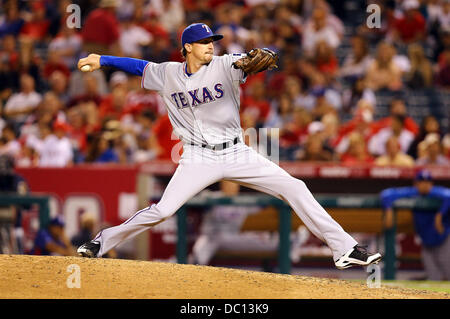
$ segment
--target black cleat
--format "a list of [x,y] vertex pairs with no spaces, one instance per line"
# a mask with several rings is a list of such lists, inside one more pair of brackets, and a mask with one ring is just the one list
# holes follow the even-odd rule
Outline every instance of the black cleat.
[[356,245],[334,263],[338,269],[344,269],[355,266],[366,266],[372,264],[377,264],[382,258],[381,254],[377,253],[373,254],[368,253],[365,247]]
[[97,241],[92,241],[85,243],[82,245],[77,249],[77,253],[82,257],[92,258],[96,258],[98,253],[100,249],[100,243]]

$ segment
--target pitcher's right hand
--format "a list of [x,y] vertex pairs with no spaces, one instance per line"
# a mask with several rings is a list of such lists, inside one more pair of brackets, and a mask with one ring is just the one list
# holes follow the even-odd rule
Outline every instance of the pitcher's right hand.
[[100,68],[101,67],[100,62],[100,58],[101,56],[97,54],[90,54],[85,58],[83,58],[78,61],[77,67],[81,70],[83,66],[88,65],[90,66],[90,70],[87,72],[91,72]]

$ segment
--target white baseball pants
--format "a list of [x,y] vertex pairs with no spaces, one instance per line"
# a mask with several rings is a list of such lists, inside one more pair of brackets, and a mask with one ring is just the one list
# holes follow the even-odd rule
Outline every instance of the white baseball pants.
[[331,217],[315,199],[303,181],[293,177],[277,165],[259,154],[243,143],[238,143],[219,152],[196,146],[184,145],[184,151],[176,170],[165,190],[159,202],[137,212],[122,224],[103,230],[93,239],[100,242],[101,246],[98,256],[102,255],[123,241],[131,238],[172,216],[186,202],[205,188],[223,179],[234,181],[244,186],[258,190],[272,195],[287,202],[312,233],[327,244],[331,250],[335,261],[358,243],[335,221]]

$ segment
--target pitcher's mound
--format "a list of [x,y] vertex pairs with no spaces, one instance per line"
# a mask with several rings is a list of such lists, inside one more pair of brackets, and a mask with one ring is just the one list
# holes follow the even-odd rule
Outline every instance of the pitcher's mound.
[[186,299],[313,299],[362,298],[450,298],[448,294],[388,287],[370,288],[363,284],[331,279],[321,279],[308,277],[276,274],[215,267],[114,259],[90,259],[75,257],[59,257],[16,255],[0,255],[0,298],[95,298]]

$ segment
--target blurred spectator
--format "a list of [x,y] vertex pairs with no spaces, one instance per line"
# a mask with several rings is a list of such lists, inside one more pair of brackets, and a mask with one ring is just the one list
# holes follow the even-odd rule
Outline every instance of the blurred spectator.
[[155,93],[157,92],[147,90],[141,87],[141,77],[130,77],[128,81],[128,85],[129,91],[127,95],[125,109],[130,112],[136,111],[139,112],[143,110],[148,110],[158,115],[161,115],[166,113],[164,102],[159,94]]
[[59,71],[53,71],[50,75],[48,80],[50,88],[50,92],[54,93],[61,101],[66,106],[69,101],[69,96],[67,91],[68,87],[68,77],[63,73]]
[[152,130],[156,117],[154,113],[150,111],[146,110],[138,114],[137,121],[140,125],[140,129],[136,137],[137,141],[137,149],[133,155],[134,161],[137,163],[145,162],[155,158],[157,154],[154,148],[152,137]]
[[218,44],[216,49],[214,50],[217,50],[217,55],[240,53],[245,52],[244,48],[237,42],[235,33],[234,33],[233,29],[229,26],[223,26],[216,32],[223,35],[224,37]]
[[185,13],[182,0],[159,0],[155,1],[151,1],[147,9],[151,13],[157,15],[164,29],[171,33],[176,31],[184,22],[185,17]]
[[186,25],[189,25],[193,23],[201,22],[206,24],[207,25],[212,25],[214,21],[214,15],[211,9],[209,4],[209,0],[194,0],[193,3],[194,9],[192,10],[185,10],[186,18],[186,22],[185,20]]
[[67,124],[60,122],[55,122],[53,128],[45,124],[41,124],[40,127],[39,138],[33,135],[28,137],[26,144],[33,148],[39,155],[39,167],[64,167],[72,164],[73,158],[73,152],[71,144],[69,140],[66,136],[66,134],[69,129]]
[[279,100],[278,113],[271,118],[272,122],[267,122],[267,127],[279,128],[279,152],[281,160],[287,160],[291,161],[295,160],[296,152],[300,149],[300,145],[304,142],[307,136],[307,128],[312,119],[308,111],[302,108],[299,108],[292,110],[292,102],[288,99],[287,95],[282,95]]
[[[0,211],[2,211],[0,222],[0,253],[5,254],[19,254],[24,253],[24,231],[22,227],[22,209],[23,208],[11,205],[4,207],[0,207]],[[25,195],[29,192],[29,187],[25,179],[15,171],[14,158],[9,155],[3,154],[0,157],[0,194],[10,194]]]
[[338,61],[336,57],[332,48],[328,45],[326,41],[321,40],[317,42],[315,47],[314,54],[314,60],[315,66],[319,72],[323,72],[325,76],[329,77],[333,77],[338,71],[339,66]]
[[99,106],[102,100],[102,97],[100,93],[98,81],[94,75],[90,73],[87,73],[83,75],[84,84],[85,88],[83,93],[75,96],[69,101],[67,106],[70,107],[80,104],[93,103],[97,107]]
[[113,119],[120,120],[125,113],[123,108],[126,100],[127,90],[121,86],[113,87],[111,94],[103,98],[103,99],[99,106],[99,118],[109,118]]
[[157,119],[152,129],[151,137],[150,135],[152,148],[157,152],[157,159],[172,159],[172,151],[175,147],[180,141],[173,133],[173,129],[168,115],[166,114]]
[[332,113],[335,112],[334,106],[329,101],[326,96],[326,90],[327,89],[318,87],[318,88],[312,90],[312,94],[315,98],[315,103],[313,108],[311,111],[314,120],[320,121],[323,116],[328,113]]
[[413,141],[410,146],[407,153],[411,156],[416,159],[418,158],[418,145],[424,140],[427,135],[431,133],[435,133],[440,134],[440,125],[436,118],[434,116],[430,115],[425,117],[423,119],[418,133]]
[[98,8],[90,12],[85,21],[82,30],[83,46],[83,50],[88,53],[95,52],[101,55],[121,55],[119,40],[120,33],[119,28],[119,23],[116,16],[116,9],[118,5],[118,0],[101,0]]
[[168,37],[159,36],[155,36],[153,41],[147,46],[143,48],[143,59],[157,63],[162,63],[168,61],[172,55],[170,48],[170,43]]
[[77,33],[75,28],[71,28],[65,23],[61,24],[61,29],[57,36],[51,40],[48,47],[49,51],[54,51],[58,52],[63,62],[68,69],[72,71],[76,69],[76,65],[80,56],[82,47],[82,40],[81,36]]
[[377,47],[377,51],[375,59],[372,61],[368,67],[366,75],[367,86],[375,91],[382,89],[387,89],[395,91],[402,87],[402,72],[399,66],[395,63],[393,59],[394,55],[394,50],[391,44],[385,43],[380,43]]
[[6,35],[10,35],[17,36],[22,28],[25,21],[21,16],[20,13],[17,2],[15,1],[7,1],[4,5],[4,15],[0,22],[0,39]]
[[[69,80],[69,85],[67,93],[71,99],[84,95],[88,90],[88,86],[91,86],[95,91],[95,95],[103,96],[109,92],[108,87],[107,79],[105,73],[102,71],[98,70],[91,72],[85,73],[78,70],[71,73],[71,76]],[[96,82],[95,85],[89,83],[91,79]],[[68,107],[72,107],[71,101],[68,102]]]
[[10,71],[17,71],[19,66],[19,51],[18,44],[16,38],[12,35],[5,35],[1,40],[0,55],[1,59],[1,63],[4,64],[3,69]]
[[[405,101],[397,97],[416,89],[419,104],[423,90],[434,97],[431,106],[416,114],[419,119],[428,113],[436,116],[445,95],[440,96],[450,85],[450,2],[428,1],[416,10],[416,0],[377,2],[381,9],[381,28],[354,27],[357,18],[343,14],[339,4],[330,4],[326,1],[259,1],[187,0],[123,1],[115,0],[81,1],[83,32],[64,23],[69,15],[65,10],[70,1],[39,1],[28,2],[6,1],[0,14],[0,129],[12,125],[16,135],[12,136],[7,130],[0,149],[16,148],[16,165],[32,167],[36,165],[38,150],[31,141],[40,139],[40,131],[56,123],[68,123],[64,133],[73,148],[73,163],[83,163],[95,142],[94,136],[103,132],[102,126],[110,117],[120,121],[120,132],[106,132],[120,163],[149,160],[153,158],[168,158],[179,140],[172,138],[172,130],[163,101],[159,94],[141,88],[141,77],[129,76],[108,68],[84,74],[75,68],[79,57],[98,47],[104,49],[107,54],[122,55],[109,50],[118,47],[127,55],[155,62],[183,61],[178,47],[183,28],[191,22],[210,21],[214,30],[225,35],[225,39],[217,43],[216,50],[228,53],[247,52],[255,47],[268,47],[280,53],[279,68],[274,72],[263,72],[249,77],[241,89],[241,118],[243,127],[279,127],[280,154],[283,159],[293,160],[308,136],[307,127],[313,120],[324,124],[322,147],[341,156],[349,152],[363,154],[360,138],[355,138],[357,132],[364,140],[366,147],[371,137],[395,126],[392,120],[397,114],[404,117],[404,128],[416,137],[409,150],[411,156],[429,131],[421,131],[408,112]],[[385,104],[391,100],[390,115],[375,122],[374,118],[380,114],[376,106]],[[418,41],[421,31],[420,13],[428,20],[422,43]],[[25,94],[22,87],[29,77],[35,81],[31,93]],[[156,116],[149,127],[141,112],[147,109]],[[398,91],[394,98],[384,96],[384,90]],[[450,158],[450,141],[443,152]],[[391,42],[395,32],[400,40]],[[28,99],[34,100],[28,108]],[[389,27],[393,32],[386,36]]]
[[127,17],[122,20],[119,40],[121,49],[124,55],[135,58],[142,58],[142,47],[150,44],[154,37],[146,30],[142,26],[136,25],[132,17]]
[[435,133],[429,133],[425,138],[423,142],[418,145],[418,151],[419,155],[416,164],[419,165],[449,165],[450,161],[443,155],[442,149],[442,145],[439,134]]
[[385,155],[381,155],[376,158],[374,164],[378,166],[393,166],[410,167],[414,167],[414,159],[410,156],[404,153],[401,149],[399,141],[396,136],[390,136],[385,143]]
[[332,27],[327,24],[327,11],[321,8],[316,8],[313,13],[311,20],[307,22],[303,31],[302,46],[308,56],[312,56],[314,49],[319,41],[325,41],[332,49],[336,49],[339,45],[341,41],[338,33]]
[[46,229],[40,229],[35,238],[34,245],[32,252],[33,255],[48,255],[71,256],[76,256],[75,250],[71,244],[69,240],[64,233],[65,222],[59,216],[52,219]]
[[26,21],[22,27],[20,31],[20,37],[26,38],[31,40],[34,42],[42,42],[47,39],[49,27],[50,27],[50,20],[46,16],[45,0],[44,2],[39,0],[31,2],[31,16],[30,20]]
[[27,116],[32,113],[41,101],[42,98],[40,94],[35,91],[35,83],[34,78],[27,74],[22,74],[20,78],[20,87],[21,89],[19,93],[14,93],[8,100],[5,105],[4,110],[4,115],[18,127],[20,127],[25,121]]
[[16,42],[15,38],[11,35],[7,35],[1,39],[0,52],[0,106],[9,98],[12,93],[17,91],[19,87],[19,75],[18,71],[19,67],[19,53],[16,47]]
[[370,55],[369,48],[368,44],[365,38],[357,35],[351,38],[352,51],[346,56],[342,66],[339,71],[339,76],[352,81],[365,75],[368,67],[372,59]]
[[249,109],[253,109],[258,114],[257,125],[258,127],[262,125],[267,119],[270,111],[270,105],[267,101],[266,93],[264,84],[262,80],[253,81],[249,90],[249,95],[242,100],[240,112],[244,112]]
[[85,212],[81,215],[80,220],[80,229],[78,233],[71,238],[71,242],[72,246],[77,247],[78,247],[84,243],[91,240],[93,237],[95,233],[96,220],[93,214],[88,212]]
[[31,147],[25,144],[26,145],[23,145],[19,154],[16,160],[16,166],[19,167],[37,167],[39,163],[39,157],[36,151]]
[[62,59],[60,51],[58,50],[49,49],[48,52],[47,61],[44,67],[43,66],[43,70],[42,74],[44,78],[48,79],[51,75],[53,72],[58,71],[68,78],[69,76],[70,78],[70,70],[67,66]]
[[7,126],[3,127],[1,136],[0,141],[0,155],[7,155],[11,156],[15,158],[19,155],[21,147],[21,145],[20,144],[16,138],[17,137],[13,126],[9,125],[5,125]]
[[412,117],[408,115],[407,107],[404,99],[400,98],[393,98],[390,103],[389,107],[389,111],[390,115],[377,121],[376,126],[377,126],[377,130],[393,126],[392,125],[392,119],[397,116],[404,117],[404,128],[409,131],[415,136],[419,133],[419,126]]
[[399,42],[405,44],[409,44],[417,42],[423,40],[425,36],[426,27],[426,23],[425,19],[422,14],[418,11],[420,4],[418,0],[404,0],[402,3],[403,12],[401,16],[394,19],[393,24],[392,32],[391,37],[392,35],[393,42]]
[[348,147],[345,153],[342,154],[340,158],[341,162],[346,165],[363,164],[372,164],[374,161],[373,157],[369,154],[364,136],[357,132],[351,132],[348,137]]
[[450,133],[446,133],[442,139],[443,150],[443,154],[450,160]]
[[91,145],[86,158],[86,162],[99,163],[119,163],[119,155],[114,148],[114,140],[117,136],[113,133],[114,134],[106,133],[107,132],[97,136],[94,141]]
[[350,89],[343,90],[342,96],[343,104],[342,111],[349,113],[355,112],[358,107],[358,104],[362,101],[371,105],[372,109],[376,104],[376,96],[372,89],[368,88],[366,84],[366,78],[362,77],[356,79],[352,84]]
[[34,112],[27,119],[26,123],[22,127],[20,133],[20,140],[26,140],[30,135],[39,136],[39,126],[44,125],[49,126],[53,125],[54,121],[64,122],[66,118],[66,115],[63,109],[63,105],[62,103],[55,94],[49,91],[45,94],[43,99]]
[[411,44],[408,48],[408,52],[409,58],[411,65],[411,69],[405,75],[405,79],[406,83],[410,88],[415,89],[428,88],[432,85],[433,81],[433,74],[432,65],[425,55],[423,48],[419,45],[415,44]]
[[339,139],[339,131],[340,123],[339,118],[337,114],[333,112],[325,114],[321,119],[321,123],[323,124],[323,140],[324,146],[334,153],[337,143]]
[[394,224],[394,213],[392,207],[395,201],[402,198],[416,198],[420,197],[441,200],[441,205],[437,211],[424,210],[416,207],[413,212],[414,227],[421,241],[422,251],[422,260],[428,280],[449,280],[450,276],[450,220],[449,216],[450,190],[444,187],[434,185],[433,179],[429,171],[425,170],[421,170],[416,175],[414,181],[414,185],[410,187],[390,188],[383,190],[380,195],[384,212],[384,226],[387,228],[392,228]]
[[445,31],[450,31],[450,2],[445,0],[440,2],[440,6],[437,21],[438,19],[438,25],[440,30]]
[[[144,12],[144,10],[140,8],[136,8],[134,17],[137,24],[142,27],[150,33],[153,37],[153,42],[156,41],[156,38],[160,38],[169,39],[170,35],[169,33],[162,25],[157,14],[149,12]],[[181,33],[180,36],[181,38]]]
[[83,162],[86,154],[87,148],[87,138],[89,131],[85,114],[82,111],[79,107],[73,107],[67,111],[67,123],[70,127],[70,132],[68,136],[74,153],[74,163],[79,163]]
[[308,93],[305,87],[305,84],[299,77],[290,75],[286,77],[284,81],[283,86],[284,91],[289,97],[296,108],[304,108],[308,110],[313,110],[315,103],[315,97],[311,94]]
[[[314,108],[319,109],[325,104],[331,106],[334,110],[339,111],[342,107],[342,99],[341,92],[330,83],[328,78],[323,74],[318,72],[313,72],[315,73],[309,76],[309,93],[315,97],[315,104]],[[323,115],[325,112],[323,110],[318,112]],[[320,107],[317,107],[319,103]]]
[[284,124],[292,119],[293,104],[288,94],[281,94],[277,100],[272,104],[271,110],[265,123],[265,127],[276,127],[281,128]]
[[445,50],[439,55],[438,66],[437,64],[438,68],[436,75],[436,84],[440,87],[444,88],[445,89],[449,89],[450,87],[450,48],[449,48]]
[[405,128],[405,118],[402,116],[396,115],[398,116],[392,116],[391,126],[386,128],[381,129],[379,132],[372,136],[368,143],[368,149],[371,154],[376,155],[383,155],[387,153],[385,146],[388,139],[393,136],[397,138],[400,148],[401,152],[405,153],[408,151],[409,147],[414,139],[414,134]]
[[347,151],[349,143],[349,134],[353,132],[358,132],[362,136],[367,143],[377,131],[376,126],[373,119],[374,117],[374,108],[372,104],[364,100],[360,100],[354,113],[354,117],[349,121],[340,126],[339,131],[339,136],[337,142],[336,151],[341,154]]
[[320,161],[318,162],[327,161],[334,161],[334,156],[333,151],[325,147],[323,133],[324,127],[322,123],[317,121],[309,124],[308,129],[308,136],[306,140],[303,148],[298,153],[298,161],[314,161],[312,162]]

